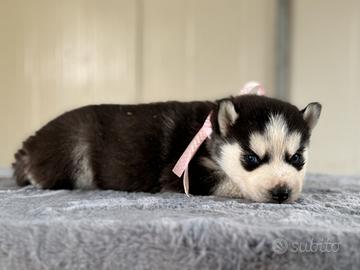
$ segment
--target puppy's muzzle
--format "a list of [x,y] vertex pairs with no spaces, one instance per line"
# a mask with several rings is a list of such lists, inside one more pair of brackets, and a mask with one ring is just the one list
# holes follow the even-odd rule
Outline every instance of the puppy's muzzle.
[[276,202],[280,203],[284,202],[290,197],[291,193],[290,187],[282,185],[277,185],[279,186],[276,186],[272,189],[270,190],[270,194],[273,201]]

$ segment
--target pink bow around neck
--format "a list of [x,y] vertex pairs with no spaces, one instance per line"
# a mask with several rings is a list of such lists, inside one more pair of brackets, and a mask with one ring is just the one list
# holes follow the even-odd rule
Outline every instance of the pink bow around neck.
[[210,119],[211,117],[211,112],[207,117],[202,127],[194,137],[183,153],[180,158],[177,162],[172,171],[179,177],[184,173],[183,182],[184,190],[186,195],[189,196],[189,185],[188,170],[188,166],[191,160],[198,150],[203,142],[208,138],[210,138],[212,131],[212,127]]

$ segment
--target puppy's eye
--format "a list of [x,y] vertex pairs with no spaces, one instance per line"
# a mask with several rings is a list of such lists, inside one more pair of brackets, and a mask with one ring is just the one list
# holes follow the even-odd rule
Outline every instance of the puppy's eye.
[[303,160],[301,154],[297,153],[295,154],[291,157],[289,161],[290,161],[291,164],[296,165],[297,165],[303,162]]
[[255,166],[259,165],[260,161],[258,157],[256,155],[248,154],[250,155],[246,155],[244,156],[245,160],[246,163],[251,166]]
[[264,163],[266,163],[269,159],[268,155],[266,155],[261,159],[254,153],[249,152],[251,153],[246,155],[242,156],[241,161],[242,166],[248,171],[251,171],[256,169]]

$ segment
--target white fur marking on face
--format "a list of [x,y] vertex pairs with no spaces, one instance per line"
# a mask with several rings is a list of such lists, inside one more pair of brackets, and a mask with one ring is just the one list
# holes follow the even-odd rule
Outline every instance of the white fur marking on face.
[[215,162],[214,161],[209,159],[210,158],[202,158],[201,160],[201,164],[212,171],[212,173],[216,173],[218,175],[219,179],[222,179],[218,185],[217,185],[213,191],[213,194],[217,196],[234,197],[241,197],[241,191],[238,185],[237,185],[229,179],[227,175],[223,173],[220,166]]
[[240,145],[237,143],[228,143],[221,146],[221,151],[220,157],[217,161],[218,166],[224,171],[226,175],[216,188],[214,194],[218,196],[235,197],[243,197],[240,186],[241,182],[240,177],[241,179],[241,172],[238,170],[241,169],[240,160],[241,153],[242,151]]
[[230,143],[224,144],[221,148],[221,159],[219,160],[220,166],[229,176],[235,176],[239,175],[238,168],[240,164],[240,159],[242,152],[242,150],[239,144],[234,142],[235,143]]
[[253,133],[255,134],[251,134],[250,139],[250,147],[258,156],[262,158],[266,154],[267,150],[266,140],[265,142],[264,138],[265,137],[258,133]]
[[284,141],[285,138],[287,134],[287,126],[285,121],[282,115],[271,115],[270,118],[269,123],[266,125],[265,132],[266,141],[272,156],[277,156],[281,155],[283,149]]
[[301,140],[301,134],[298,132],[289,133],[287,126],[285,121],[281,115],[277,115],[275,116],[271,116],[270,121],[266,126],[264,135],[257,133],[251,134],[250,139],[250,147],[259,157],[263,157],[267,151],[269,153],[273,156],[282,156],[286,153],[293,154],[299,149]]
[[90,165],[89,156],[88,146],[87,143],[86,143],[79,141],[73,152],[74,165],[76,169],[75,178],[76,179],[75,186],[76,188],[85,189],[91,189],[95,188],[93,181],[93,174],[92,169]]
[[226,178],[217,186],[213,193],[213,194],[217,196],[232,197],[242,197],[242,195],[240,187],[234,183],[234,182],[227,178]]
[[285,153],[289,151],[289,154],[293,154],[299,149],[300,145],[301,138],[301,134],[297,132],[289,133],[285,119],[282,115],[272,115],[269,122],[266,126],[265,131],[265,136],[263,139],[267,145],[267,151],[269,151],[272,156],[277,158],[282,159]]
[[299,151],[301,140],[301,134],[297,132],[293,132],[287,136],[285,140],[286,148],[286,152],[291,155],[295,154],[298,149]]

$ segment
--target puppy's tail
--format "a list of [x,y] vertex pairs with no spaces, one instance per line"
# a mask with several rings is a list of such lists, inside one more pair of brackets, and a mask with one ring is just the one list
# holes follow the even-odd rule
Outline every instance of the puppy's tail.
[[30,182],[27,176],[27,170],[29,157],[25,149],[20,149],[15,155],[15,161],[12,165],[14,172],[14,176],[18,185],[21,186],[25,186],[30,184]]

